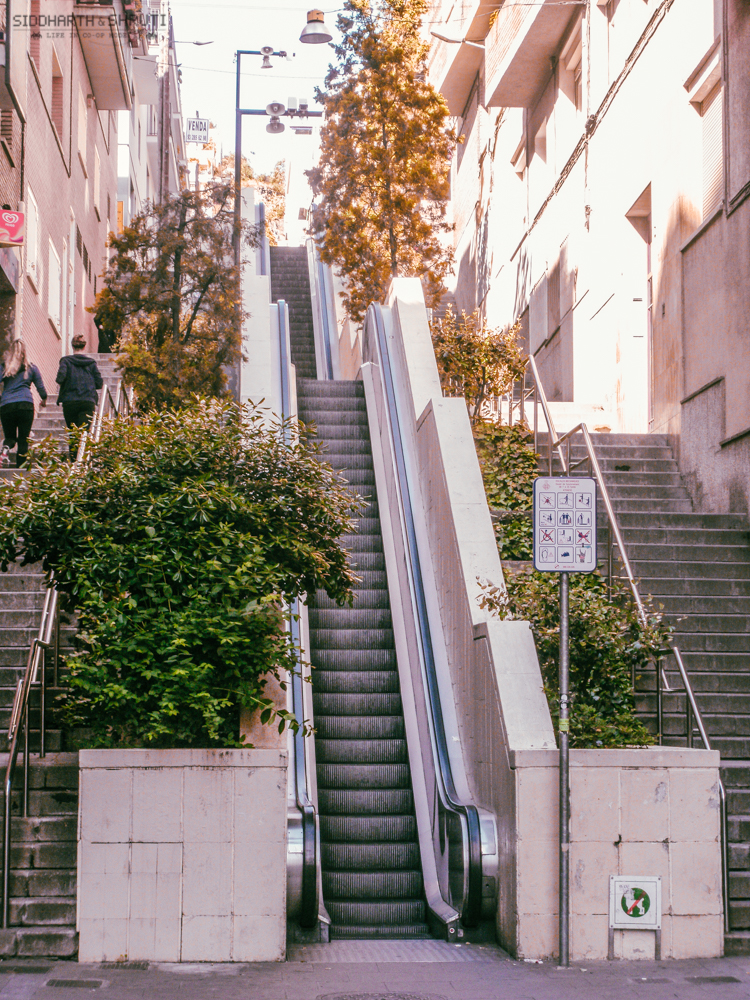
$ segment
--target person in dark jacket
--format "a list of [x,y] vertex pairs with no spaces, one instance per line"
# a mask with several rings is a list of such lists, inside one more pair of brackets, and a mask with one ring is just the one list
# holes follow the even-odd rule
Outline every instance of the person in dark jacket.
[[[87,428],[91,423],[98,400],[98,390],[102,388],[103,381],[95,360],[83,353],[86,346],[86,338],[81,334],[76,334],[72,339],[73,354],[65,356],[61,359],[56,381],[59,386],[58,405],[62,405],[64,418],[68,428],[74,427]],[[77,447],[76,441],[71,438],[70,449],[71,460],[75,460]]]
[[0,399],[0,421],[2,425],[4,439],[0,457],[0,465],[10,465],[9,451],[17,444],[16,466],[20,467],[25,463],[28,452],[28,439],[34,417],[34,402],[31,390],[31,384],[35,386],[39,394],[42,407],[46,406],[47,394],[39,369],[28,361],[24,342],[18,338],[6,352],[0,365],[0,378],[3,387]]

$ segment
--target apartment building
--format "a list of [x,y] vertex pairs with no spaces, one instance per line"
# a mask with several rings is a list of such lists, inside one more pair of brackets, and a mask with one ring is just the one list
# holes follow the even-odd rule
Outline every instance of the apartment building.
[[[108,234],[119,221],[118,172],[119,142],[124,133],[118,115],[134,124],[124,132],[129,148],[127,163],[141,165],[140,150],[148,149],[148,138],[138,124],[155,102],[168,129],[169,156],[151,156],[155,163],[162,161],[172,189],[179,184],[182,135],[176,62],[170,57],[173,86],[168,99],[159,107],[158,59],[154,62],[149,28],[154,24],[137,0],[115,0],[111,3],[73,2],[69,0],[32,0],[14,5],[5,28],[5,69],[0,75],[0,204],[25,214],[25,235],[22,247],[0,247],[0,350],[18,335],[26,341],[31,359],[40,366],[47,386],[52,387],[60,356],[69,352],[73,333],[85,333],[90,350],[98,350],[98,332],[88,308],[93,304],[106,262]],[[170,26],[167,18],[160,39],[167,38]],[[158,86],[149,90],[149,70]]]
[[602,3],[455,3],[444,1],[431,10],[430,77],[446,98],[461,137],[452,167],[456,262],[455,297],[459,309],[481,308],[490,323],[506,325],[519,319],[550,399],[603,407],[603,422],[615,430],[670,434],[698,510],[747,512],[750,499],[750,246],[750,74],[750,26],[742,0],[615,0]]

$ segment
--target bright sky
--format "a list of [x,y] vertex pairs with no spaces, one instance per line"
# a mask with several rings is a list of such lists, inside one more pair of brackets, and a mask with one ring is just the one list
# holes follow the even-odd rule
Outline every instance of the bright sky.
[[[271,56],[272,70],[261,70],[261,56],[242,56],[241,107],[259,109],[276,100],[287,106],[289,97],[306,97],[313,109],[315,85],[321,86],[333,53],[329,44],[301,44],[299,35],[307,20],[306,13],[315,3],[280,0],[275,6],[267,0],[203,2],[199,0],[171,0],[177,56],[183,72],[181,93],[184,116],[208,118],[218,127],[217,138],[219,153],[225,155],[234,150],[236,68],[235,53],[237,49],[259,50],[265,44],[294,55],[290,61]],[[321,119],[308,119],[314,130],[312,137],[296,136],[291,128],[292,120],[285,119],[286,131],[278,136],[265,131],[269,118],[243,115],[243,153],[257,171],[266,173],[281,159],[287,160],[295,174],[311,166],[316,157],[317,132]],[[325,9],[326,23],[335,35],[336,8]],[[190,44],[196,41],[214,43],[200,46]]]

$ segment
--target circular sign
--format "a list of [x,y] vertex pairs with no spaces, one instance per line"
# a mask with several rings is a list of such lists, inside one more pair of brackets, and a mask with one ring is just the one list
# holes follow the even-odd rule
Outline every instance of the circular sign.
[[650,898],[646,891],[638,887],[633,886],[627,889],[623,894],[621,900],[621,906],[626,915],[633,918],[639,918],[644,916],[648,913],[651,903]]

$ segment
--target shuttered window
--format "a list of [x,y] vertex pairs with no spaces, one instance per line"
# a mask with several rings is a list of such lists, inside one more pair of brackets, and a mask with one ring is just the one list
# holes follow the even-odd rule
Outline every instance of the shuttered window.
[[50,239],[49,246],[48,309],[49,319],[58,335],[61,327],[61,304],[62,282],[62,272],[60,259]]
[[720,206],[723,196],[723,109],[722,88],[719,83],[701,103],[701,112],[703,127],[703,218],[707,218]]
[[30,189],[27,189],[26,218],[26,268],[35,288],[39,289],[40,284],[39,249],[39,215],[36,201]]

